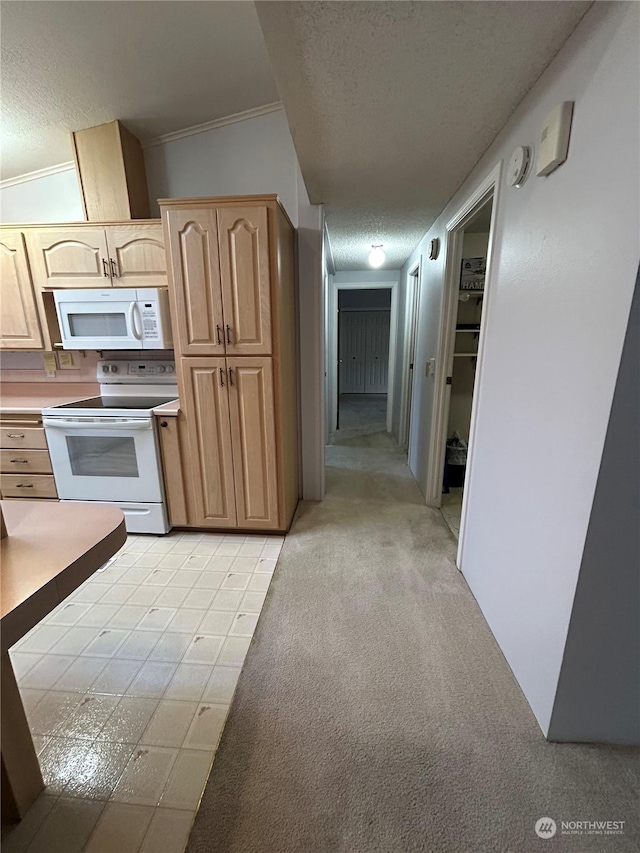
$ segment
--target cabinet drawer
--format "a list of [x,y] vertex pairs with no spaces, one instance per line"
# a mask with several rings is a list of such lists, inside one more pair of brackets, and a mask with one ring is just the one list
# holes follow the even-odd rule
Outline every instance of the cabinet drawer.
[[53,476],[39,475],[27,475],[3,474],[0,478],[0,488],[3,498],[13,497],[18,498],[57,498],[57,493],[55,483]]
[[2,473],[19,473],[52,474],[52,468],[48,450],[43,450],[2,449],[0,452],[0,469]]
[[9,426],[5,425],[0,425],[0,448],[4,449],[13,448],[36,449],[42,449],[47,450],[47,444],[45,432],[42,427],[19,427]]

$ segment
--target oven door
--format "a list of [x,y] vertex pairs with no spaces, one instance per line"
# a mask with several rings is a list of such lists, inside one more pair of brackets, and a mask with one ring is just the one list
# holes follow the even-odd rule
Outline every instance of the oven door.
[[47,417],[43,418],[58,495],[63,499],[127,502],[161,502],[162,488],[154,422],[152,418],[119,418],[101,417]]
[[88,349],[99,350],[103,349],[114,350],[120,349],[135,350],[143,348],[143,324],[135,290],[107,291],[54,291],[57,314],[61,332],[63,349]]

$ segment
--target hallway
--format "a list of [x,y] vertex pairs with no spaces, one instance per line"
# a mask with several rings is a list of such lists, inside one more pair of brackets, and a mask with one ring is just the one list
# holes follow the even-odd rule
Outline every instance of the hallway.
[[555,851],[636,851],[636,828],[630,825],[637,787],[637,753],[624,748],[546,743],[455,562],[455,542],[439,511],[427,508],[398,448],[329,447],[327,454],[327,497],[323,503],[304,503],[285,543],[242,674],[188,849],[189,853],[273,853],[407,853],[411,851],[479,853],[537,850],[534,825],[538,817],[628,819],[625,836],[556,838]]
[[341,394],[339,398],[339,429],[330,435],[329,444],[334,445],[358,447],[384,447],[389,448],[395,445],[393,438],[386,430],[387,402],[387,394]]

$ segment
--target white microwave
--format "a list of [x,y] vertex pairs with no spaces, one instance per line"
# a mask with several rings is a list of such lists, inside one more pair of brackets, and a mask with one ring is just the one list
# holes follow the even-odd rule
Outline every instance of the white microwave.
[[167,290],[158,288],[130,289],[113,289],[54,290],[56,310],[61,332],[63,349],[79,350],[83,349],[100,350],[127,350],[172,349],[172,339]]

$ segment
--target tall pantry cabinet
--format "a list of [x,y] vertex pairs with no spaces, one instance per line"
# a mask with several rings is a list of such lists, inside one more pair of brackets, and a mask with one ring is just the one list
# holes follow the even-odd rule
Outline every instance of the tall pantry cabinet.
[[187,526],[274,531],[288,530],[298,501],[297,393],[294,255],[293,227],[275,195],[249,197],[176,199],[160,201],[169,261],[168,279],[181,406],[179,438]]

